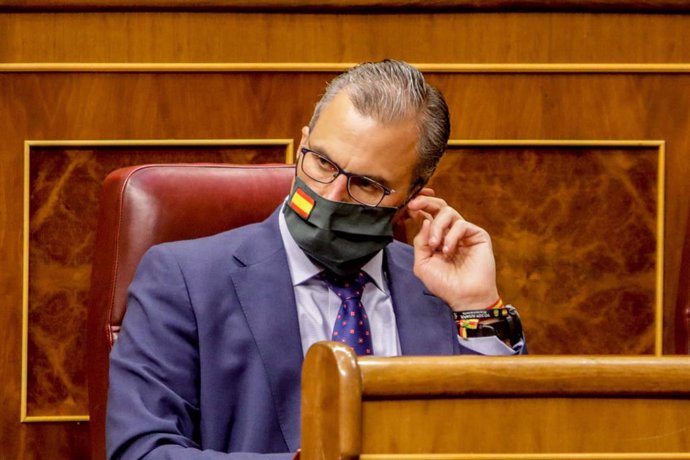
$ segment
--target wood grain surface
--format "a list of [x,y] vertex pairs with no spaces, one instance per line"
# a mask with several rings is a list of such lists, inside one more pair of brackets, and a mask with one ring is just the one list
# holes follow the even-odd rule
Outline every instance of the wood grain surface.
[[[611,2],[587,2],[591,11],[568,11],[568,2],[541,2],[545,10],[526,13],[496,1],[494,9],[476,10],[474,2],[435,2],[424,8],[410,1],[384,5],[331,2],[332,11],[311,9],[312,2],[294,2],[278,12],[275,3],[243,3],[241,11],[217,11],[173,1],[155,11],[137,11],[135,3],[97,3],[89,13],[84,1],[4,3],[0,13],[0,275],[0,321],[6,325],[0,349],[0,446],[0,458],[86,458],[88,435],[83,423],[20,423],[24,233],[25,214],[24,189],[33,183],[34,203],[62,189],[77,207],[67,210],[49,206],[54,216],[77,215],[70,228],[84,228],[84,243],[90,234],[88,213],[80,212],[93,204],[93,195],[76,186],[98,167],[98,154],[85,173],[72,176],[49,162],[38,161],[33,182],[24,173],[25,140],[89,140],[297,138],[326,82],[350,63],[394,57],[430,66],[429,80],[445,92],[452,112],[453,140],[661,141],[666,150],[663,232],[663,349],[672,352],[675,332],[673,307],[677,293],[680,253],[689,205],[690,88],[690,19],[679,2],[620,2],[620,9]],[[597,219],[610,225],[591,234],[594,251],[582,245],[571,262],[586,271],[573,270],[570,285],[541,275],[558,267],[548,261],[525,270],[518,262],[539,254],[531,249],[540,238],[515,240],[511,258],[497,253],[502,290],[521,303],[538,352],[652,353],[655,332],[649,324],[655,301],[650,282],[649,250],[662,235],[648,229],[647,220],[659,203],[649,201],[660,183],[653,180],[655,153],[647,150],[640,157],[627,149],[588,164],[592,187],[582,177],[561,176],[568,187],[553,196],[554,208],[531,205],[510,213],[528,221],[532,207],[545,216],[576,219],[598,208],[595,201],[615,191],[621,206],[598,212]],[[80,412],[85,396],[84,368],[74,350],[83,342],[83,309],[50,302],[35,306],[29,319],[33,379],[30,407],[38,413],[62,415]],[[471,165],[450,153],[436,181],[437,190],[496,234],[498,246],[510,241],[511,228],[482,205],[484,196],[504,197],[488,177],[461,184]],[[493,166],[508,165],[506,158],[523,161],[519,189],[528,203],[545,194],[534,185],[545,182],[556,166],[544,167],[536,150],[494,149]],[[601,289],[600,281],[625,279],[638,291],[633,297]],[[615,235],[611,224],[639,215],[640,228]],[[74,278],[47,277],[65,288],[86,280],[86,271]],[[34,243],[57,238],[47,227],[33,235]],[[207,64],[240,64],[236,69],[203,68]],[[64,189],[57,187],[65,176],[79,179]],[[37,278],[29,278],[29,293],[41,287]],[[375,14],[347,7],[376,6]],[[640,7],[646,14],[630,14],[626,8]],[[558,244],[568,233],[551,232]],[[38,216],[27,213],[30,223],[39,224]],[[165,66],[190,65],[180,72]],[[579,150],[595,159],[595,149]],[[483,153],[475,148],[463,151],[468,155]],[[556,149],[555,154],[566,158],[567,150]],[[591,309],[572,309],[577,302]],[[111,64],[117,71],[97,67]]]
[[[309,414],[302,424],[302,459],[361,458],[399,455],[403,458],[436,458],[432,454],[455,455],[447,458],[482,458],[480,454],[509,458],[593,458],[635,453],[641,458],[684,458],[688,451],[690,357],[552,356],[482,357],[473,356],[376,358],[355,356],[353,351],[336,342],[320,342],[308,350],[303,371],[303,413]],[[359,451],[344,451],[341,446],[362,447]]]

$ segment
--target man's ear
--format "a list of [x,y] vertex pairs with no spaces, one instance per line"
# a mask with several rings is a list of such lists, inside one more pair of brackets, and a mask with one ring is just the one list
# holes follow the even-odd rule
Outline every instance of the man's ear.
[[411,192],[406,199],[399,208],[394,216],[393,221],[394,223],[403,222],[407,219],[411,217],[407,211],[407,204],[417,196],[421,195],[428,196],[435,196],[434,190],[428,187],[425,187],[426,183],[419,183],[413,187]]
[[413,218],[408,209],[408,203],[418,195],[423,189],[423,184],[421,184],[412,188],[411,192],[406,199],[398,209],[394,215],[392,220],[394,232],[394,238],[400,241],[404,241],[411,244],[411,240],[408,239],[408,233],[413,234],[417,232],[413,230],[409,230],[411,219]]
[[429,196],[435,196],[435,192],[430,188],[425,186],[427,182],[420,182],[413,187],[410,193],[407,198],[403,204],[403,206],[407,206],[407,205],[411,200],[420,195]]
[[419,194],[421,187],[415,187],[402,204],[400,205],[393,218],[394,225],[403,224],[405,220],[409,219],[410,217],[407,209],[407,205],[413,198]]

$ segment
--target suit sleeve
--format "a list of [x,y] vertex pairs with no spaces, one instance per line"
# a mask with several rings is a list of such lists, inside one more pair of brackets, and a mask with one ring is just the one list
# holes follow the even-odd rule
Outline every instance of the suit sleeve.
[[184,278],[175,259],[163,245],[150,250],[143,258],[129,292],[128,306],[120,334],[111,353],[108,404],[106,427],[106,446],[109,459],[224,459],[229,460],[270,459],[291,459],[293,454],[224,453],[201,449],[198,441],[200,413],[199,394],[199,378],[200,372],[196,321],[191,305]]

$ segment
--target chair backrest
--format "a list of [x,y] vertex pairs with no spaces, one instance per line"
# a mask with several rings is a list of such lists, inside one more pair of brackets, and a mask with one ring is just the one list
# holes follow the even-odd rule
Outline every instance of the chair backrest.
[[126,310],[127,290],[140,259],[148,248],[157,243],[205,236],[265,219],[287,195],[294,175],[294,167],[290,165],[169,164],[134,166],[116,170],[107,177],[103,185],[98,226],[96,236],[87,324],[87,364],[91,446],[92,460],[105,459],[105,421],[108,381],[109,354]]

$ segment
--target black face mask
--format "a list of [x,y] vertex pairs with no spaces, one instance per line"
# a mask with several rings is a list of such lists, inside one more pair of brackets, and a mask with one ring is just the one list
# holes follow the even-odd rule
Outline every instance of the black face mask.
[[377,253],[393,240],[393,218],[398,208],[392,207],[374,207],[357,204],[331,201],[320,196],[308,187],[300,178],[296,177],[288,202],[283,211],[289,231],[301,249],[312,259],[327,269],[341,276],[351,275],[357,271]]

